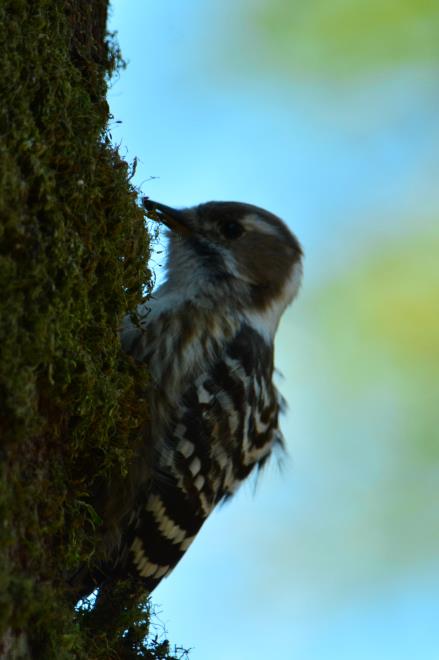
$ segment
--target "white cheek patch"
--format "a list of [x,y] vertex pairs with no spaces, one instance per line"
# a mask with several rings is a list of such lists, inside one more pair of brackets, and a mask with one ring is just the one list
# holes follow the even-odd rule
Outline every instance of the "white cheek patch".
[[303,273],[303,265],[301,260],[294,265],[291,273],[286,285],[283,296],[285,301],[285,306],[289,305],[293,300],[296,296],[299,290],[302,281]]
[[266,308],[260,312],[252,311],[245,314],[249,323],[268,343],[272,342],[278,326],[280,318],[285,309],[292,301],[297,294],[301,283],[303,270],[301,262],[297,262],[293,267],[290,275],[280,295]]

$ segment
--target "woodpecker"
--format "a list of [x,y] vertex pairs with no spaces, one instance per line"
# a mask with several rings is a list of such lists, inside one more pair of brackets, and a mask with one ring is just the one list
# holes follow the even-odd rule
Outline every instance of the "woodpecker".
[[266,461],[275,445],[283,443],[279,420],[282,398],[273,383],[273,342],[281,315],[297,294],[302,276],[302,249],[297,239],[280,218],[256,206],[234,202],[210,202],[179,210],[145,198],[143,202],[149,216],[166,226],[169,239],[166,279],[149,300],[124,319],[121,335],[122,349],[148,370],[151,378],[149,397],[150,424],[127,476],[107,488],[98,508],[104,527],[101,547],[97,549],[95,564],[82,569],[76,577],[77,597],[87,595],[111,576],[137,575],[149,593],[170,573],[191,544],[207,517],[219,503],[231,497],[246,478]]

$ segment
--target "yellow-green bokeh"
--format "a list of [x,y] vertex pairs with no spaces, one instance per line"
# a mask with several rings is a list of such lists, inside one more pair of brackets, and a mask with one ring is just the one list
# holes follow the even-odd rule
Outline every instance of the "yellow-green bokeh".
[[434,0],[314,0],[308,2],[301,0],[264,0],[256,3],[244,3],[242,8],[244,20],[258,45],[258,52],[265,55],[259,59],[269,67],[278,68],[285,73],[302,77],[318,74],[334,78],[342,76],[353,77],[363,74],[381,75],[384,70],[394,67],[436,65],[439,59],[439,4]]

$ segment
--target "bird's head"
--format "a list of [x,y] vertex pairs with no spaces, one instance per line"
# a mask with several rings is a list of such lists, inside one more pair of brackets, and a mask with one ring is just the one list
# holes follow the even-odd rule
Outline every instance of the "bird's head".
[[284,223],[275,215],[258,207],[249,204],[233,202],[210,202],[186,209],[175,209],[145,198],[143,202],[150,217],[165,224],[169,229],[170,246],[168,261],[168,281],[172,286],[186,289],[199,295],[216,293],[225,300],[231,297],[234,304],[261,312],[275,304],[282,307],[281,312],[292,301],[299,287],[302,273],[302,249],[297,239]]

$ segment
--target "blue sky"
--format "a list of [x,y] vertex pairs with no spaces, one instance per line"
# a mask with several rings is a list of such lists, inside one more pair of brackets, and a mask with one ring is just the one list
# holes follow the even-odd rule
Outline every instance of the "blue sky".
[[[416,657],[428,660],[439,657],[438,614],[438,565],[425,553],[398,552],[398,543],[404,544],[404,529],[398,537],[369,491],[387,482],[389,457],[398,440],[398,406],[392,402],[391,372],[371,391],[345,406],[322,328],[315,328],[309,300],[339,273],[344,273],[368,252],[379,250],[383,240],[419,230],[420,223],[428,224],[439,206],[437,186],[439,125],[434,108],[438,90],[431,72],[409,69],[392,72],[343,90],[324,81],[284,80],[277,75],[256,75],[227,61],[227,20],[234,21],[234,34],[242,30],[232,9],[215,0],[164,1],[114,0],[110,28],[116,30],[128,67],[113,85],[109,97],[114,120],[112,134],[127,159],[139,158],[135,182],[147,196],[170,205],[184,206],[214,199],[232,199],[261,205],[285,218],[305,246],[305,281],[299,300],[288,312],[279,332],[276,361],[286,377],[279,385],[291,404],[284,426],[291,452],[281,473],[273,464],[257,485],[246,485],[233,501],[212,516],[181,563],[153,594],[171,641],[192,648],[191,660],[255,660],[278,657],[305,660],[403,660]],[[380,437],[384,428],[386,441],[378,447],[368,442],[369,436]],[[162,255],[153,258],[159,279]],[[414,534],[415,521],[410,521],[405,534]]]

